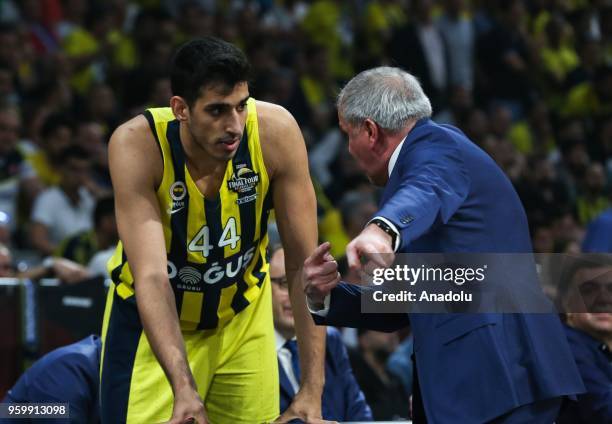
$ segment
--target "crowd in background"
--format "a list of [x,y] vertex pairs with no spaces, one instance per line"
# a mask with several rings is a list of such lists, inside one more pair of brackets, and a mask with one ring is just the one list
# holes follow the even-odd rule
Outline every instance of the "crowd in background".
[[[535,252],[579,252],[587,225],[612,205],[609,189],[612,173],[612,2],[604,0],[349,0],[345,1],[241,0],[0,0],[0,242],[31,264],[50,256],[62,256],[98,273],[117,240],[105,143],[116,126],[148,107],[167,106],[171,93],[166,67],[176,46],[192,38],[214,34],[243,48],[254,67],[250,90],[253,97],[285,106],[298,121],[307,144],[313,181],[317,193],[320,238],[332,242],[334,256],[341,257],[347,244],[376,210],[378,194],[361,173],[347,151],[346,139],[338,129],[334,103],[339,89],[354,73],[378,65],[400,66],[418,77],[432,102],[435,121],[456,125],[496,160],[514,184],[526,209]],[[397,342],[362,333],[357,340],[369,361],[384,363]],[[374,375],[383,386],[396,387],[385,367],[373,367]],[[370,396],[382,393],[375,383]]]

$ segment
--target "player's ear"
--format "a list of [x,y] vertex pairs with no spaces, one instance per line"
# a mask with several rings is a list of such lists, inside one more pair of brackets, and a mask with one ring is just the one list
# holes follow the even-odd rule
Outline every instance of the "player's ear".
[[180,96],[173,96],[170,100],[170,106],[172,110],[175,117],[180,121],[187,121],[188,118],[189,108],[185,99]]

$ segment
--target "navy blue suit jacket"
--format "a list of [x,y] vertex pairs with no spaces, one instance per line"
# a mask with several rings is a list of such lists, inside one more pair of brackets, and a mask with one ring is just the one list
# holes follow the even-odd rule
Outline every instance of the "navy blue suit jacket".
[[[332,291],[330,309],[326,319],[313,315],[316,322],[321,324],[361,327],[390,332],[407,325],[412,327],[417,370],[426,415],[432,423],[482,423],[506,413],[519,406],[554,397],[582,392],[584,388],[558,317],[553,314],[360,314],[360,287],[342,283]],[[418,121],[405,140],[382,197],[378,214],[396,225],[401,234],[400,253],[425,252],[464,252],[523,253],[532,251],[526,216],[519,198],[507,177],[489,156],[456,128],[425,119]]]
[[[372,421],[372,413],[359,386],[356,381],[351,368],[346,349],[342,341],[340,333],[337,329],[331,327],[327,328],[325,367],[325,382],[322,400],[322,415],[324,419],[340,421]],[[283,368],[279,362],[280,398],[280,411],[284,412],[289,406],[295,395],[293,388]]]
[[566,326],[565,330],[578,366],[581,375],[586,386],[587,392],[578,396],[577,402],[569,402],[558,420],[560,424],[612,423],[612,355],[605,345],[583,332]]
[[[19,379],[2,402],[7,403],[69,403],[70,420],[64,419],[46,419],[45,422],[62,423],[70,422],[83,423],[96,423],[100,421],[98,396],[101,341],[99,337],[92,335],[76,343],[59,348],[47,354],[34,363]],[[23,419],[13,421],[23,423]]]

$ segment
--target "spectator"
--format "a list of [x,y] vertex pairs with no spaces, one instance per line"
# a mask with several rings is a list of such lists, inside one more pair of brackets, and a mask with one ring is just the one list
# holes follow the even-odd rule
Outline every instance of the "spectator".
[[[20,378],[1,402],[5,404],[18,403],[58,403],[67,404],[68,413],[65,415],[70,417],[70,422],[87,423],[98,423],[100,419],[98,395],[99,377],[99,368],[102,343],[98,336],[92,335],[76,343],[55,350],[47,354],[34,363]],[[59,423],[69,421],[65,419],[47,419],[48,422]],[[23,422],[21,419],[14,422]]]
[[587,169],[584,178],[582,186],[582,192],[577,199],[577,213],[579,220],[582,225],[586,225],[611,205],[605,191],[606,178],[603,166],[599,163],[595,162],[590,164]]
[[[349,241],[357,236],[376,212],[377,206],[374,198],[371,193],[354,190],[347,192],[340,201],[339,207],[342,218],[342,224]],[[339,271],[342,275],[344,280],[360,284],[361,276],[349,269],[346,257],[343,256],[338,259]]]
[[19,136],[21,129],[21,121],[19,111],[11,106],[0,106],[0,210],[7,216],[11,231],[15,231],[19,217],[18,209],[19,194],[23,195],[26,204],[30,205],[40,188],[39,182],[33,170],[18,147]]
[[475,33],[471,16],[467,9],[465,0],[445,0],[445,11],[438,20],[437,25],[448,47],[449,61],[450,84],[453,86],[458,86],[469,92],[473,89],[474,67],[474,55]]
[[531,106],[528,113],[527,119],[518,121],[513,124],[509,132],[508,137],[518,151],[524,154],[545,154],[553,150],[556,145],[548,107],[544,100],[540,100],[534,102]]
[[410,333],[399,345],[397,349],[392,353],[387,362],[387,368],[389,373],[397,377],[401,382],[406,393],[410,395],[412,394],[413,380],[414,364],[412,358],[412,353],[414,349],[414,338]]
[[[115,217],[114,200],[111,196],[98,199],[93,213],[94,229],[81,232],[62,241],[55,255],[61,257],[74,261],[82,265],[88,265],[97,252],[113,250],[118,240],[118,235]],[[111,257],[107,254],[106,259]]]
[[517,191],[526,210],[528,215],[529,222],[533,225],[540,223],[548,223],[557,216],[561,210],[571,210],[571,205],[568,193],[558,177],[555,169],[546,156],[540,155],[534,155],[529,158],[527,165],[521,177],[516,185]]
[[601,65],[602,54],[601,53],[601,46],[598,40],[592,38],[588,38],[583,40],[578,50],[580,58],[578,65],[567,75],[566,84],[569,88],[571,88],[588,81],[593,80],[597,67]]
[[565,106],[562,112],[565,117],[591,118],[608,116],[612,111],[612,65],[600,65],[596,70],[593,79],[585,82],[574,87],[567,95]]
[[543,66],[549,81],[561,87],[565,86],[565,84],[568,74],[578,66],[579,60],[577,53],[570,41],[571,37],[571,29],[568,25],[563,16],[559,14],[554,14],[546,25],[546,44],[541,51],[541,58],[543,62]]
[[[346,349],[342,343],[340,333],[334,327],[327,327],[325,366],[325,384],[322,399],[322,417],[327,420],[348,421],[372,421],[372,413],[353,375],[348,358]],[[282,248],[272,249],[270,264],[270,273],[272,284],[273,314],[277,345],[277,352],[279,360],[280,400],[280,409],[281,413],[287,409],[299,388],[299,362],[295,337],[294,320],[289,299],[287,282],[285,274],[284,253]]]
[[9,248],[0,243],[0,278],[21,278],[33,280],[37,280],[41,278],[57,278],[62,282],[68,284],[78,283],[89,278],[91,275],[85,267],[66,259],[60,258],[50,258],[41,265],[34,266],[25,270],[17,270],[14,263],[13,256]]
[[59,114],[54,114],[47,117],[42,126],[40,133],[40,149],[32,153],[27,157],[38,177],[44,185],[49,186],[60,184],[60,178],[59,167],[63,160],[61,152],[71,144],[73,133],[73,123],[67,116]]
[[414,21],[398,28],[393,34],[389,43],[389,53],[391,60],[399,66],[414,74],[421,82],[432,103],[433,110],[439,113],[446,105],[446,99],[448,95],[449,83],[449,71],[448,52],[444,37],[433,20],[432,9],[434,3],[430,0],[417,0],[414,5]]
[[577,402],[569,402],[562,411],[558,421],[560,424],[607,423],[612,421],[612,351],[612,301],[610,279],[612,275],[612,262],[607,255],[588,255],[572,259],[564,272],[559,290],[559,302],[566,314],[566,333],[581,375],[586,387],[586,393],[577,395]]
[[107,142],[107,134],[104,130],[103,126],[96,122],[90,121],[83,121],[77,125],[75,140],[75,144],[86,150],[91,160],[92,181],[102,189],[111,189],[110,175],[108,165]]
[[60,156],[63,160],[60,166],[60,173],[61,177],[59,186],[49,188],[42,192],[36,200],[32,211],[31,242],[33,247],[41,254],[45,256],[53,254],[60,242],[64,239],[78,233],[92,228],[92,214],[95,202],[94,197],[86,187],[89,176],[89,157],[84,150],[73,145],[61,151]]
[[525,6],[523,0],[510,0],[496,3],[499,7],[498,18],[493,26],[488,32],[481,35],[477,41],[477,60],[480,66],[480,75],[483,79],[482,86],[483,92],[489,99],[506,103],[511,108],[513,117],[518,117],[522,115],[524,106],[532,93],[530,77],[530,72],[533,56],[530,43],[525,26]]
[[410,414],[409,407],[409,396],[401,382],[396,376],[387,370],[386,365],[390,355],[395,351],[398,346],[397,333],[385,333],[368,330],[358,329],[358,349],[349,351],[349,358],[357,381],[362,388],[366,399],[371,408],[375,420],[396,420],[401,418],[408,419]]

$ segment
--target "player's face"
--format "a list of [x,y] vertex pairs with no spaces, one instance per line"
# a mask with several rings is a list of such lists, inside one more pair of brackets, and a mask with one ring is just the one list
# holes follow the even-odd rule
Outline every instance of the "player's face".
[[235,155],[242,137],[247,116],[247,101],[249,97],[248,83],[242,82],[230,88],[217,84],[206,87],[200,96],[189,109],[187,124],[195,144],[206,152],[213,159],[228,161]]
[[273,311],[274,327],[281,332],[287,332],[292,333],[294,330],[294,318],[291,306],[285,270],[284,257],[284,251],[281,249],[276,251],[270,260],[270,276],[272,283],[272,295]]

